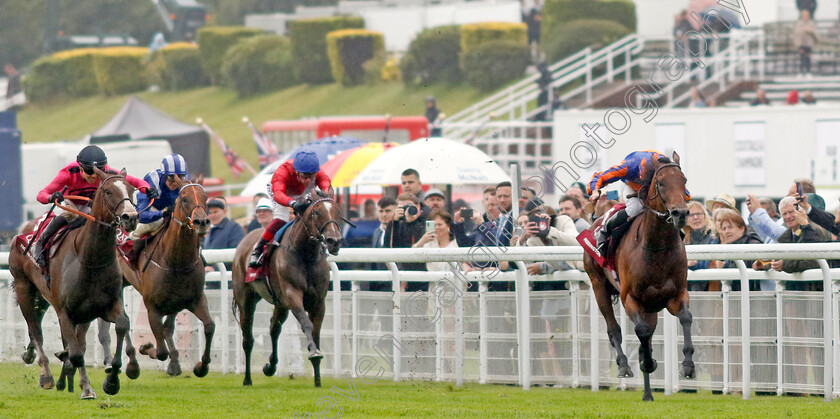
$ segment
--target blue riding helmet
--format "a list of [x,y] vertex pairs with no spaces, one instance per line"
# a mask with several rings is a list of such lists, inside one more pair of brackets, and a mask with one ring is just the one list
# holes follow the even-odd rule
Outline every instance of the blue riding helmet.
[[300,151],[294,156],[293,166],[295,170],[300,173],[316,173],[320,171],[320,164],[316,153],[311,151]]
[[172,154],[165,157],[162,162],[161,167],[162,172],[165,176],[176,175],[180,175],[182,176],[187,175],[188,171],[186,162],[184,158],[179,154]]

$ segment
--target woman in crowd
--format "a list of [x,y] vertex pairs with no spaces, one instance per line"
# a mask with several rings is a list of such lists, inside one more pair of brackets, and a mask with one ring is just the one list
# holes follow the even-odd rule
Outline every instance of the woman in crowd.
[[[762,242],[758,236],[752,232],[747,233],[747,227],[742,217],[736,211],[726,208],[715,210],[715,220],[717,224],[718,231],[719,243],[724,244],[761,244]],[[716,260],[709,263],[709,267],[713,269],[720,268],[736,268],[735,261],[726,261]],[[759,281],[755,280],[750,280],[749,285],[750,291],[759,291]],[[732,291],[740,291],[740,282],[733,280],[732,287]],[[753,260],[748,261],[744,261],[747,267],[753,267]]]
[[[444,210],[436,209],[429,214],[429,221],[432,221],[436,224],[434,230],[426,233],[411,247],[415,248],[457,248],[458,246],[451,233],[451,227],[453,220],[452,216]],[[448,262],[428,262],[426,265],[428,271],[446,271],[450,270],[450,266]]]

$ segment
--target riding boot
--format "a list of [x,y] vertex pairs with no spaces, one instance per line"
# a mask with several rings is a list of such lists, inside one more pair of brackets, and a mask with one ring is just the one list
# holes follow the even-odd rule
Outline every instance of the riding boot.
[[605,226],[603,226],[598,235],[597,240],[598,241],[597,246],[601,254],[605,255],[607,250],[605,247],[608,240],[612,235],[612,232],[618,227],[625,223],[629,218],[625,209],[617,211],[614,216],[609,219]]
[[254,250],[250,256],[249,263],[249,267],[254,268],[258,268],[262,266],[264,262],[263,257],[264,250],[269,241],[261,237]]
[[47,257],[48,256],[44,251],[44,247],[48,240],[61,228],[67,225],[68,221],[62,216],[55,216],[51,221],[44,229],[41,234],[32,251],[32,254],[36,256],[36,262],[42,269],[46,267]]
[[138,260],[141,253],[146,246],[148,240],[143,238],[140,238],[132,240],[133,244],[131,252],[129,256],[129,260],[134,264]]

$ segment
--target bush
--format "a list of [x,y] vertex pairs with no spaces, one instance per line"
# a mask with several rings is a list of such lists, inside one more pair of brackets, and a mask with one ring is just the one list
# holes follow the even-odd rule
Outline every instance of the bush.
[[93,54],[92,68],[98,85],[99,92],[106,95],[122,94],[144,90],[147,86],[147,82],[142,61],[148,54],[148,48],[134,47],[116,47],[101,49]]
[[334,81],[330,65],[330,61],[327,51],[326,35],[330,32],[343,29],[357,29],[365,27],[363,19],[358,17],[332,17],[326,18],[297,20],[289,22],[289,33],[292,43],[292,50],[296,75],[300,81],[312,84],[329,83]]
[[461,51],[465,53],[469,52],[488,42],[495,41],[507,41],[514,43],[525,45],[527,44],[527,28],[525,24],[519,23],[491,22],[486,23],[466,24],[460,26],[461,47]]
[[381,65],[377,68],[365,67],[366,62],[371,61],[384,63],[384,58],[377,60],[371,60],[377,57],[384,57],[384,37],[382,33],[358,29],[348,29],[331,32],[326,36],[328,54],[333,77],[338,82],[346,86],[362,84],[367,79],[366,74],[378,73],[381,69]]
[[48,99],[58,95],[65,95],[73,97],[81,97],[95,95],[99,90],[95,76],[92,69],[92,54],[99,50],[92,48],[86,48],[60,52],[47,57],[40,58],[33,64],[31,73],[24,79],[24,86],[27,97],[32,103]]
[[636,13],[635,4],[630,0],[546,0],[542,11],[543,21],[543,33],[552,33],[562,23],[585,19],[609,20],[620,24],[634,33],[636,32]]
[[530,61],[530,48],[523,43],[506,40],[496,40],[487,42],[472,50],[462,54],[461,60],[467,82],[479,89],[487,91],[497,88],[510,81],[522,77]]
[[605,46],[631,33],[629,29],[614,21],[591,19],[581,19],[556,27],[544,39],[543,46],[548,62],[554,62],[590,46],[596,48]]
[[381,67],[380,75],[381,81],[391,82],[398,81],[402,80],[402,74],[400,66],[400,60],[395,56],[390,56]]
[[262,30],[258,29],[242,27],[225,27],[218,26],[214,27],[205,27],[198,30],[198,39],[200,56],[203,69],[214,85],[219,85],[222,79],[221,74],[221,67],[227,50],[235,44],[241,39],[258,35],[262,33]]
[[288,38],[276,35],[262,35],[241,41],[227,51],[222,69],[225,84],[236,89],[240,97],[258,93],[282,89],[295,83],[291,50],[291,43]]
[[462,79],[462,73],[458,63],[461,46],[461,35],[459,26],[453,25],[428,29],[420,33],[411,43],[403,59],[401,67],[404,83],[409,84],[423,84],[440,82],[455,83]]
[[201,65],[200,53],[197,45],[189,43],[174,43],[154,52],[147,66],[150,83],[158,85],[167,90],[182,90],[209,85],[209,80]]

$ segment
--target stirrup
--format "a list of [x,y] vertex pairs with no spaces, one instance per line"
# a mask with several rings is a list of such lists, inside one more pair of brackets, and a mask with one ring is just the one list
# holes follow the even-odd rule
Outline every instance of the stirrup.
[[[249,262],[249,267],[254,268],[259,268],[264,264],[265,246],[257,249],[250,255]],[[262,251],[258,250],[262,248]]]

